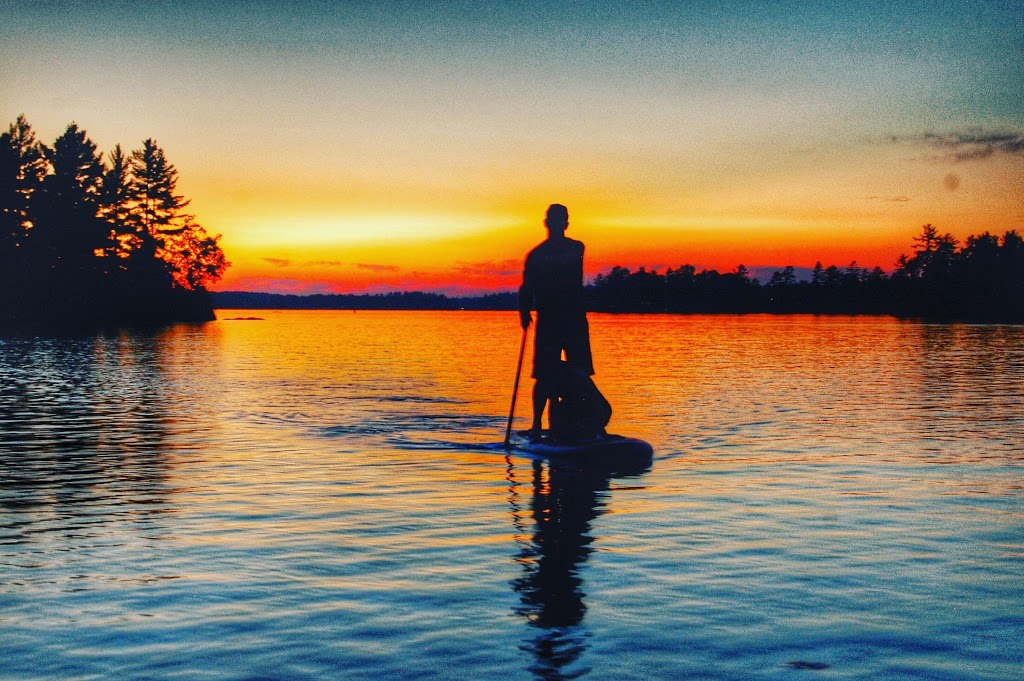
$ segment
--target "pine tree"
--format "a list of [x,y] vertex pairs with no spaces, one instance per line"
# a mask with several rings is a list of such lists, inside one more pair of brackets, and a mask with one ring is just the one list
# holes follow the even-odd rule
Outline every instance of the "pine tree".
[[8,131],[0,135],[0,258],[10,267],[7,258],[14,258],[14,251],[22,245],[26,234],[32,226],[30,211],[32,197],[39,188],[47,167],[41,147],[24,115],[20,115],[9,127]]
[[810,282],[811,286],[816,288],[824,285],[824,269],[820,260],[815,263],[812,273]]
[[109,224],[111,244],[106,254],[108,258],[127,259],[130,253],[141,245],[141,240],[138,235],[139,225],[131,210],[131,190],[130,161],[119,143],[110,153],[102,177],[98,203],[99,207],[99,216]]
[[190,290],[202,288],[220,278],[229,264],[218,244],[220,236],[211,237],[195,219],[182,210],[190,203],[177,193],[177,170],[167,159],[163,150],[151,139],[146,139],[142,148],[133,152],[131,158],[131,197],[133,219],[138,227],[141,254],[148,260],[155,259],[161,262],[177,286]]
[[182,211],[190,202],[176,194],[177,169],[167,161],[164,151],[151,138],[144,141],[142,149],[134,150],[131,155],[132,195],[136,214],[141,222],[143,237],[147,234],[155,239],[159,239],[161,235],[180,229],[187,216]]
[[50,148],[38,142],[23,115],[0,138],[0,324],[84,325],[157,324],[179,320],[202,321],[215,318],[205,287],[220,278],[228,265],[219,244],[220,236],[211,236],[183,210],[189,202],[176,193],[177,171],[153,139],[146,139],[142,148],[127,155],[118,144],[105,161],[85,132],[72,122]]
[[103,165],[96,146],[76,124],[72,122],[51,147],[43,146],[43,153],[52,170],[44,178],[39,192],[34,201],[39,222],[32,230],[28,240],[38,249],[49,266],[61,269],[71,268],[82,272],[99,270],[102,262],[98,259],[110,245],[109,230],[98,216]]
[[150,138],[144,141],[142,148],[133,151],[129,160],[129,183],[128,188],[129,224],[132,228],[132,235],[127,238],[130,248],[125,268],[130,276],[130,286],[136,288],[136,293],[142,297],[161,295],[172,287],[171,268],[161,256],[166,238],[181,228],[181,224],[188,217],[181,212],[188,202],[176,193],[177,171],[167,160],[164,151]]

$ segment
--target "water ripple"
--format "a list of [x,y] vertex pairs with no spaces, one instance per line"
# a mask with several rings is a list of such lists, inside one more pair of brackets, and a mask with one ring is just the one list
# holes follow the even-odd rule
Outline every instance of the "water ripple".
[[[1024,550],[1024,405],[1024,329],[1010,326],[930,325],[875,318],[594,316],[592,324],[599,383],[616,409],[611,429],[652,441],[657,458],[632,469],[507,455],[501,448],[519,337],[514,315],[400,313],[352,314],[268,311],[261,325],[217,324],[75,338],[0,338],[0,653],[6,678],[767,678],[1015,678],[1024,664],[1024,590],[1018,575]],[[522,393],[518,424],[529,407]]]

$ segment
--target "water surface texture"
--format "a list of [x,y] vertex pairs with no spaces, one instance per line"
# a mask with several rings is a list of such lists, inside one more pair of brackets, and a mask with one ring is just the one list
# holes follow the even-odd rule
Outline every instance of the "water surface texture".
[[[220,311],[221,321],[148,333],[106,333],[84,338],[0,338],[0,677],[7,679],[446,679],[450,678],[1015,679],[1024,667],[1024,327],[926,324],[884,318],[591,316],[598,382],[616,409],[610,430],[647,439],[656,447],[652,462],[584,464],[535,460],[500,450],[520,339],[516,313],[336,312],[258,312],[263,320],[228,320],[253,314]],[[520,428],[527,424],[529,378],[518,408]]]

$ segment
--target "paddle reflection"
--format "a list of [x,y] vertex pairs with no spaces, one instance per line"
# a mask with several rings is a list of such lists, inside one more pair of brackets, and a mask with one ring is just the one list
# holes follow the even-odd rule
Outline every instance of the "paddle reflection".
[[567,461],[533,461],[528,474],[506,458],[512,520],[520,548],[514,559],[522,566],[523,574],[511,582],[521,599],[514,612],[536,631],[523,646],[534,658],[529,670],[540,679],[568,679],[587,673],[588,669],[580,663],[590,635],[582,625],[587,609],[582,568],[593,550],[592,521],[604,512],[610,499],[609,487],[611,479],[642,474],[650,468],[651,458],[647,456],[638,461],[585,461],[582,465]]

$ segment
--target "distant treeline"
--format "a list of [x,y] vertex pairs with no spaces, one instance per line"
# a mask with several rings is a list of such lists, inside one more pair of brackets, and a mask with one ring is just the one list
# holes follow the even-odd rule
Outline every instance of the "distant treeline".
[[[205,288],[221,277],[228,265],[217,236],[211,236],[184,210],[189,202],[176,193],[177,171],[154,140],[146,139],[140,148],[126,153],[118,144],[106,157],[74,122],[51,146],[40,143],[23,115],[0,136],[0,327],[44,325],[89,326],[212,320],[214,308],[514,310],[517,298],[510,292],[474,297],[449,297],[436,293],[408,292],[370,295],[319,295],[303,296],[229,292],[210,295]],[[891,276],[881,269],[816,265],[809,281],[798,280],[793,266],[775,272],[766,283],[752,277],[742,265],[727,274],[686,265],[661,272],[616,267],[596,277],[586,290],[587,308],[600,312],[885,314],[936,319],[1024,322],[1024,242],[1016,231],[967,237],[964,243],[925,224],[910,256],[901,256]]]
[[[878,314],[935,319],[1018,322],[1024,321],[1024,243],[1016,230],[997,236],[988,233],[970,237],[961,245],[949,234],[940,235],[932,225],[925,225],[916,240],[913,255],[900,257],[891,276],[878,267],[869,270],[852,263],[845,267],[816,265],[809,280],[799,280],[792,265],[775,272],[766,283],[751,277],[744,265],[727,274],[686,265],[661,272],[614,267],[609,273],[598,275],[585,291],[588,309],[599,312],[662,313],[765,313]],[[516,310],[517,298],[511,291],[479,297],[448,297],[443,294],[411,292],[365,295],[283,295],[258,293],[228,292],[212,294],[216,308],[347,309]]]
[[855,262],[846,267],[816,265],[809,281],[798,280],[792,265],[774,273],[766,284],[752,278],[742,265],[734,272],[721,274],[713,270],[698,271],[688,264],[662,273],[616,267],[608,275],[598,275],[587,291],[589,309],[605,312],[742,313],[882,314],[933,319],[1024,322],[1024,242],[1016,231],[1008,231],[1000,237],[987,232],[967,239],[961,246],[950,234],[939,234],[932,225],[925,225],[916,240],[913,255],[900,257],[891,276],[878,267],[871,269],[859,268]]
[[119,144],[105,157],[82,129],[73,122],[51,146],[40,143],[23,115],[0,136],[0,326],[44,325],[83,326],[212,320],[213,312],[206,286],[220,278],[228,264],[218,242],[220,236],[211,236],[183,210],[189,202],[176,193],[177,171],[153,139],[144,140],[141,148],[126,153]]
[[495,293],[477,297],[449,297],[442,294],[419,292],[392,292],[384,294],[325,294],[303,295],[238,292],[211,292],[214,307],[225,309],[321,309],[366,310],[516,310],[517,296],[511,292]]

